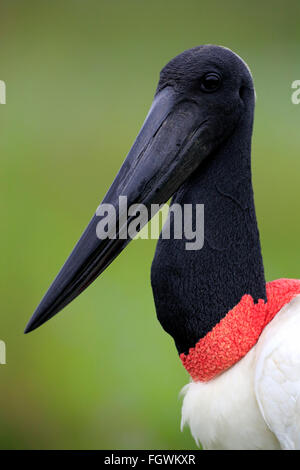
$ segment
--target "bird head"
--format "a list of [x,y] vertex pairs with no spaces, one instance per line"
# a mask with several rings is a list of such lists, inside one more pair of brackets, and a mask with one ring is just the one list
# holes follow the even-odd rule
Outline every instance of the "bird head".
[[[51,318],[76,297],[105,270],[132,239],[128,234],[127,228],[134,219],[134,211],[129,212],[128,207],[145,207],[149,212],[152,205],[160,205],[166,203],[169,199],[196,169],[201,166],[234,131],[242,115],[246,112],[252,113],[254,105],[254,90],[250,71],[244,62],[233,52],[223,47],[208,45],[204,45],[185,51],[170,61],[162,70],[152,105],[140,131],[120,170],[95,214],[61,270],[34,313],[27,326],[25,332],[33,330]],[[115,221],[115,228],[109,232],[106,227]],[[126,208],[120,203],[126,199]]]

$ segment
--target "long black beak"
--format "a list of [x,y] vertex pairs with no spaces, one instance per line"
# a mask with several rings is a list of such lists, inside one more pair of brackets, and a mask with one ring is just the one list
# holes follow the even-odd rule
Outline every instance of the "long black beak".
[[[51,318],[70,302],[95,280],[124,248],[131,239],[126,236],[126,227],[134,217],[124,212],[124,208],[119,204],[120,196],[127,197],[127,207],[136,204],[143,204],[149,210],[152,204],[162,204],[166,202],[202,161],[208,152],[207,147],[201,137],[205,122],[203,114],[195,102],[178,98],[173,88],[168,86],[156,95],[148,115],[136,140],[106,196],[64,265],[34,313],[26,328],[25,333],[32,331]],[[110,237],[102,237],[99,233],[99,224],[107,215],[104,210],[109,203],[116,211],[117,232]]]

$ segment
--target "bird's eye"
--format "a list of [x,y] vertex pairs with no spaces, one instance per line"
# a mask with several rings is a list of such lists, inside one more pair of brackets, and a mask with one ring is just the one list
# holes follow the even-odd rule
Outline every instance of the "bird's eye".
[[220,87],[221,83],[221,76],[214,72],[210,72],[212,73],[208,73],[202,78],[201,83],[201,87],[202,91],[209,92],[213,92],[217,90]]

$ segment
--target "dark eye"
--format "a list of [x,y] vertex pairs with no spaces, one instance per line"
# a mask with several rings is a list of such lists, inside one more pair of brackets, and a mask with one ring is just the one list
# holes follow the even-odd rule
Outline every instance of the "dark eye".
[[214,72],[210,72],[212,73],[208,73],[202,78],[201,83],[201,89],[206,92],[213,92],[217,90],[221,84],[221,76]]

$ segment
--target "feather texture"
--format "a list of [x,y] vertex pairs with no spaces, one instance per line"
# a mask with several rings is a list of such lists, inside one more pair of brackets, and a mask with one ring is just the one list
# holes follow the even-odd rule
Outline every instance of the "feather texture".
[[282,449],[300,449],[300,345],[299,341],[300,323],[300,294],[280,310],[280,316],[276,316],[273,320],[265,329],[256,348],[255,389],[257,399],[262,416],[279,441]]
[[273,320],[267,325],[255,346],[237,363],[225,372],[208,382],[192,382],[183,389],[182,426],[188,424],[194,439],[206,449],[300,449],[300,344],[299,340],[300,322],[300,294],[281,309]]

